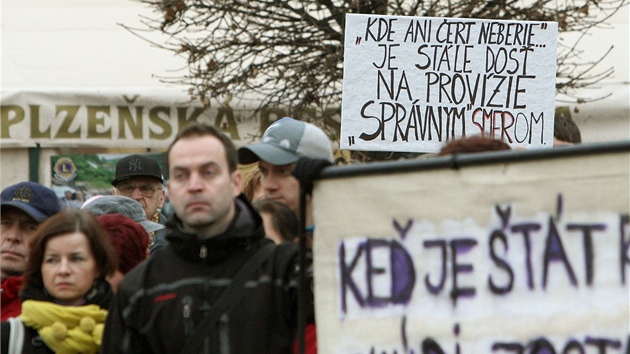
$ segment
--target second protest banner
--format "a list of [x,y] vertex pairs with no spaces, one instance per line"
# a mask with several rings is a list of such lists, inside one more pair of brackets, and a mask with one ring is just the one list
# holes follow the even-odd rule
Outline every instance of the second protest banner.
[[475,354],[630,353],[630,339],[628,335],[630,267],[630,142],[617,145],[587,146],[474,154],[327,168],[313,188],[313,214],[316,231],[313,250],[318,352],[341,354]]

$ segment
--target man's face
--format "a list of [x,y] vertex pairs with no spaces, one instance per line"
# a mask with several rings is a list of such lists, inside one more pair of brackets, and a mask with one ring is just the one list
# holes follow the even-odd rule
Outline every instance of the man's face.
[[162,207],[165,199],[165,193],[160,182],[150,178],[134,177],[119,182],[114,189],[114,194],[129,197],[140,203],[145,211],[147,219],[151,220],[157,209]]
[[212,236],[225,230],[235,215],[234,198],[241,194],[242,184],[242,178],[239,171],[230,172],[225,155],[225,148],[218,138],[211,136],[204,136],[181,139],[172,146],[168,157],[169,161],[169,174],[170,178],[168,182],[169,198],[175,213],[179,218],[186,229],[200,233],[200,236]]
[[261,186],[263,191],[264,197],[273,200],[280,202],[286,205],[292,210],[297,213],[299,206],[299,201],[300,183],[292,174],[293,164],[279,166],[270,164],[260,159],[259,164],[259,168],[262,174],[261,181]]
[[1,275],[3,278],[9,276],[22,275],[26,266],[28,254],[28,244],[39,223],[21,210],[9,207],[2,208],[0,217],[1,221],[0,248],[0,263]]

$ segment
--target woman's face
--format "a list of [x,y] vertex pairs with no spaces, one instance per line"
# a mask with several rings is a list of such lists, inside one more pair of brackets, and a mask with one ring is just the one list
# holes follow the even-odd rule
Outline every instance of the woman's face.
[[56,236],[48,241],[45,249],[43,262],[41,266],[41,270],[44,286],[48,293],[63,304],[68,305],[80,305],[83,303],[85,296],[92,286],[94,281],[99,275],[95,259],[90,248],[87,237],[82,232],[75,232]]

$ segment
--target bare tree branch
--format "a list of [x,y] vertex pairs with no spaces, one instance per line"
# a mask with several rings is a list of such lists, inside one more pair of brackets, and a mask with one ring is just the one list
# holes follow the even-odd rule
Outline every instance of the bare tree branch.
[[[186,58],[188,73],[177,77],[160,77],[163,82],[190,85],[192,97],[208,105],[211,100],[228,100],[234,97],[255,95],[261,107],[282,104],[292,109],[303,109],[309,106],[325,107],[329,105],[338,106],[341,100],[343,69],[344,20],[347,13],[383,14],[409,16],[484,18],[507,20],[558,21],[560,33],[582,33],[574,42],[569,44],[561,43],[557,63],[557,92],[574,97],[576,89],[594,85],[613,74],[613,68],[604,68],[598,71],[598,65],[610,50],[594,61],[586,61],[581,57],[580,41],[591,29],[605,25],[610,16],[628,4],[628,0],[317,0],[313,1],[261,0],[136,0],[154,9],[155,17],[143,19],[144,28],[127,28],[143,39],[142,32],[160,32],[168,36],[166,42],[152,44]],[[584,98],[575,97],[580,103]]]

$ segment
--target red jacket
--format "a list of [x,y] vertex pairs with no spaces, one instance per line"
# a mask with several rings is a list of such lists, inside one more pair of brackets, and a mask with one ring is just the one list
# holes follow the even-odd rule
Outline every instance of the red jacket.
[[20,276],[3,278],[1,282],[1,308],[0,313],[1,317],[1,321],[6,321],[8,318],[20,316],[21,312],[21,301],[19,296],[19,292],[22,286],[23,278]]
[[[304,332],[305,336],[305,349],[304,354],[317,354],[316,326],[314,323],[306,323]],[[299,343],[296,338],[294,345],[294,351],[293,349],[294,354],[299,354]]]

